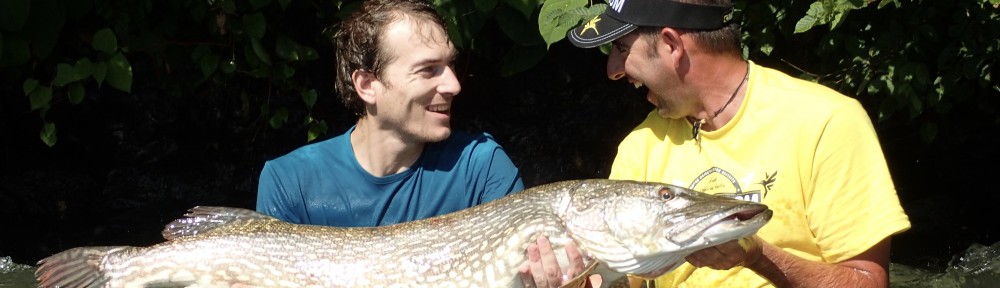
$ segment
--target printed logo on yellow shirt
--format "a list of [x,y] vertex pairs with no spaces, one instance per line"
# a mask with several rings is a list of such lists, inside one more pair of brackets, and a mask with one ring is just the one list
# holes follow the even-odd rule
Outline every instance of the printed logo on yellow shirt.
[[776,173],[770,174],[765,173],[765,180],[754,184],[760,184],[764,191],[756,190],[743,191],[743,189],[735,177],[729,172],[718,167],[713,167],[703,172],[691,182],[689,188],[695,190],[731,198],[761,203],[766,193],[773,184]]

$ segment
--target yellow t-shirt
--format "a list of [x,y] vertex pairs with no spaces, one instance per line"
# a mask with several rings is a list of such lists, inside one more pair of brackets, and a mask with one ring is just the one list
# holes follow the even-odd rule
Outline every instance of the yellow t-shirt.
[[[739,111],[731,121],[716,131],[700,131],[700,144],[692,138],[692,124],[684,119],[665,119],[652,112],[621,142],[609,178],[664,182],[714,194],[723,194],[766,204],[774,211],[773,219],[756,234],[766,241],[804,259],[829,263],[839,262],[858,255],[887,237],[909,229],[910,223],[900,204],[875,132],[870,119],[859,102],[821,85],[794,78],[775,70],[751,63],[747,92]],[[698,269],[686,263],[674,271],[657,279],[657,287],[766,287],[772,285],[752,271],[741,267],[722,271],[706,268]]]

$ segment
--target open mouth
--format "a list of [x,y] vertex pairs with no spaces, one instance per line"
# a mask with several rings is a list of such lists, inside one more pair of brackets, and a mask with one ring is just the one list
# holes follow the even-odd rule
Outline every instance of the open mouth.
[[769,221],[773,214],[773,211],[761,205],[746,205],[744,206],[734,207],[729,214],[722,214],[727,216],[722,217],[711,225],[702,233],[704,240],[714,243],[722,241],[719,239],[736,239],[747,236],[753,233]]
[[450,105],[432,105],[427,107],[427,110],[431,112],[445,114],[450,114]]

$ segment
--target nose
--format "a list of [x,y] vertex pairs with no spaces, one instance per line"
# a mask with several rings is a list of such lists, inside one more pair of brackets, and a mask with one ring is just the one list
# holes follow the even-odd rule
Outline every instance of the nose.
[[461,90],[461,85],[457,79],[455,71],[452,67],[446,67],[443,72],[441,76],[441,82],[438,86],[438,93],[448,96],[456,96]]
[[624,66],[624,62],[625,58],[615,49],[612,50],[608,57],[607,62],[607,75],[609,79],[614,80],[619,80],[625,76]]

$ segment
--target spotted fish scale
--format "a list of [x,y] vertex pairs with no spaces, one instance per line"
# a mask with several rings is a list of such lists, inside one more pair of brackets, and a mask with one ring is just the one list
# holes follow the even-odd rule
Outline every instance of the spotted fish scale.
[[[557,251],[570,242],[575,242],[587,260],[604,279],[618,279],[627,274],[655,276],[673,269],[694,250],[753,234],[770,219],[771,211],[764,205],[714,196],[666,184],[614,180],[591,179],[558,182],[539,186],[472,208],[422,220],[381,227],[347,228],[292,224],[249,210],[229,207],[195,207],[186,216],[171,223],[163,230],[164,242],[146,247],[116,246],[73,248],[43,259],[36,272],[41,287],[147,287],[151,286],[214,287],[521,287],[517,270],[528,261],[524,250],[540,236],[547,236]],[[566,268],[566,256],[560,252],[559,259]]]

